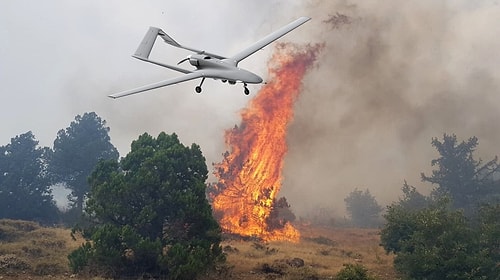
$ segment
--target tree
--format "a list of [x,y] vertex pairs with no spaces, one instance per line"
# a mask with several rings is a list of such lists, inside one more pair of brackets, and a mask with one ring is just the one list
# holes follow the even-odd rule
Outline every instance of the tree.
[[51,173],[54,175],[56,182],[64,182],[67,187],[71,190],[70,199],[80,214],[82,212],[84,200],[90,188],[87,180],[92,171],[100,160],[117,160],[119,155],[117,149],[111,144],[109,134],[109,127],[106,127],[106,121],[102,120],[96,113],[92,112],[76,116],[74,121],[65,129],[60,130],[54,142],[53,153],[50,164],[51,168]]
[[353,225],[360,227],[372,227],[377,225],[379,216],[382,208],[377,202],[374,197],[370,193],[367,188],[364,192],[356,188],[356,189],[349,194],[344,200],[346,204],[346,208],[347,212],[351,219]]
[[38,147],[38,143],[31,131],[11,139],[11,143],[5,146],[0,146],[0,218],[31,220],[47,223],[57,221],[58,217],[58,211],[50,191],[50,183],[46,168],[47,162],[48,148],[44,148]]
[[384,217],[387,221],[381,231],[381,244],[385,250],[396,254],[394,261],[395,268],[407,279],[496,279],[500,273],[500,244],[498,237],[500,233],[500,204],[494,199],[498,193],[498,183],[495,179],[498,166],[495,159],[485,164],[473,159],[473,152],[477,144],[477,138],[473,137],[466,142],[458,144],[454,135],[450,136],[445,134],[442,142],[434,138],[432,144],[440,152],[440,158],[432,161],[432,165],[438,167],[429,178],[422,173],[422,179],[437,185],[429,197],[423,196],[405,182],[403,189],[404,197],[389,206]]
[[[449,201],[443,200],[434,201],[429,207],[418,210],[405,209],[398,204],[391,205],[385,215],[387,222],[381,232],[381,243],[387,252],[392,252],[396,254],[394,261],[395,268],[407,279],[490,279],[499,272],[492,258],[491,246],[496,242],[498,249],[498,240],[489,238],[493,232],[487,232],[483,229],[471,226],[462,212],[458,210],[451,210]],[[495,259],[498,259],[498,251]]]
[[95,266],[105,271],[111,271],[113,277],[148,274],[156,276],[167,276],[171,279],[192,279],[198,274],[211,267],[223,257],[220,245],[220,229],[212,214],[211,208],[205,196],[206,182],[208,171],[203,156],[198,145],[194,144],[189,147],[182,145],[176,134],[168,135],[161,132],[156,139],[145,133],[132,143],[130,153],[119,162],[115,161],[100,162],[90,177],[90,181],[92,188],[86,209],[95,225],[83,231],[93,242],[81,247],[68,258],[77,272],[85,266]]
[[285,197],[281,197],[278,199],[273,198],[271,205],[271,210],[269,215],[266,220],[267,230],[272,231],[279,229],[283,229],[287,223],[295,221],[296,217],[294,213],[290,210],[290,205]]
[[431,161],[431,165],[438,168],[432,171],[432,176],[427,176],[422,172],[422,180],[437,185],[432,194],[443,197],[448,195],[451,197],[454,208],[462,208],[468,216],[482,203],[489,202],[499,198],[500,194],[500,186],[498,181],[494,179],[494,175],[500,171],[500,167],[497,162],[497,157],[483,165],[482,160],[475,160],[473,154],[478,144],[478,138],[472,137],[458,144],[456,135],[450,135],[444,134],[442,142],[435,138],[432,139],[432,145],[436,148],[439,153],[440,157]]
[[422,195],[416,191],[415,187],[408,185],[405,180],[402,190],[403,192],[403,196],[397,203],[393,203],[387,207],[387,210],[384,216],[386,223],[381,231],[381,242],[386,250],[387,252],[398,253],[401,249],[401,242],[407,241],[416,229],[417,225],[416,214],[420,211],[431,205],[431,199]]

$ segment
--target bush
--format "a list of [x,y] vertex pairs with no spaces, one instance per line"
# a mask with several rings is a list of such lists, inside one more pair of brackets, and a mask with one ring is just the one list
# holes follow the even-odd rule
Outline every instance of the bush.
[[79,248],[75,250],[68,255],[69,263],[69,265],[73,273],[84,270],[85,267],[87,267],[90,258],[92,254],[92,248],[91,243],[87,242],[83,244]]
[[375,277],[369,275],[368,271],[366,268],[359,264],[344,264],[344,268],[340,270],[337,274],[335,278],[337,280],[374,280],[377,278],[373,278]]
[[346,208],[348,215],[349,215],[354,226],[361,227],[375,227],[379,225],[379,216],[382,210],[382,208],[377,202],[374,197],[370,193],[367,188],[364,192],[360,190],[356,189],[350,193],[344,200],[346,204]]

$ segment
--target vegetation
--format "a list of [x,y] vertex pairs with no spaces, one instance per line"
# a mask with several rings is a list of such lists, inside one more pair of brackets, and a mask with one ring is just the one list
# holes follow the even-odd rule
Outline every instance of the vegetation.
[[101,160],[117,160],[119,156],[117,149],[111,144],[109,134],[109,128],[105,126],[106,122],[99,117],[96,113],[91,112],[81,115],[77,115],[74,121],[65,129],[59,131],[55,140],[50,163],[50,170],[56,182],[63,182],[65,186],[71,190],[70,199],[73,203],[73,206],[78,214],[82,214],[83,204],[85,199],[90,189],[87,179],[96,165]]
[[343,269],[336,275],[335,279],[338,280],[374,280],[377,279],[373,277],[369,274],[367,269],[363,266],[359,264],[345,264]]
[[[0,147],[0,219],[0,260],[0,274],[8,276],[29,275],[40,277],[58,275],[68,276],[69,268],[64,264],[69,258],[69,266],[73,272],[82,272],[103,277],[167,277],[171,279],[223,279],[260,277],[282,279],[395,279],[394,268],[403,279],[495,279],[500,273],[500,193],[499,166],[496,158],[485,163],[473,157],[479,141],[474,137],[459,143],[455,135],[444,135],[442,139],[432,138],[432,145],[440,155],[430,163],[435,168],[430,175],[422,174],[422,181],[431,183],[434,188],[428,197],[404,181],[402,198],[387,207],[384,217],[386,221],[378,240],[377,232],[358,229],[341,238],[350,229],[335,229],[335,235],[316,228],[313,235],[308,228],[301,228],[302,242],[294,245],[277,242],[263,244],[229,240],[223,242],[226,254],[222,253],[220,232],[205,195],[208,170],[199,146],[186,147],[180,143],[176,135],[160,134],[156,139],[146,134],[133,142],[131,152],[119,162],[116,150],[110,142],[105,122],[93,112],[76,117],[67,129],[59,131],[53,149],[39,146],[31,131],[12,138],[10,143]],[[78,247],[69,237],[68,230],[43,228],[37,223],[9,219],[22,219],[48,224],[56,223],[60,218],[49,187],[56,182],[63,182],[72,189],[73,208],[80,211],[86,202],[87,223],[73,233],[79,232],[87,239]],[[378,226],[378,217],[382,209],[368,190],[354,190],[344,200],[353,225],[360,227]],[[295,219],[286,198],[276,200],[269,222],[276,227]],[[331,268],[332,263],[346,266]],[[227,264],[219,262],[227,257]],[[379,254],[384,249],[389,255]]]
[[[226,240],[221,243],[228,260],[223,264],[217,265],[215,270],[208,274],[199,275],[199,280],[244,279],[252,280],[263,279],[281,279],[285,280],[314,279],[322,280],[331,279],[343,268],[343,264],[359,264],[369,271],[370,275],[378,279],[393,280],[398,279],[395,274],[392,263],[392,255],[386,255],[378,245],[380,241],[376,230],[370,229],[338,229],[312,228],[308,226],[299,229],[305,238],[298,244],[283,242],[259,243],[260,247],[255,245],[255,241]],[[73,279],[109,279],[102,275],[95,277],[90,277],[84,273],[73,275],[68,265],[67,255],[85,241],[76,234],[77,240],[70,239],[70,229],[42,227],[33,222],[4,220],[0,220],[0,275],[7,279],[33,279],[37,280],[48,279],[54,280]],[[280,269],[282,276],[262,269],[266,264],[273,269]],[[322,239],[336,241],[322,244]],[[301,264],[297,259],[304,260],[304,266],[296,267]],[[9,239],[4,239],[2,233],[8,233]],[[152,275],[144,275],[148,280]],[[130,277],[135,280],[141,277]],[[319,244],[313,240],[320,240]]]
[[50,180],[46,169],[49,150],[45,148],[38,147],[38,142],[30,131],[11,139],[11,143],[5,146],[0,146],[0,218],[31,220],[39,221],[45,223],[52,223],[58,220],[58,211],[52,198],[50,187]]
[[374,197],[367,188],[364,192],[355,188],[344,200],[346,204],[346,208],[347,212],[351,219],[352,224],[357,227],[369,227],[367,228],[375,227],[380,224],[379,219],[380,212],[384,209],[377,203]]
[[500,189],[493,176],[498,169],[495,159],[483,165],[479,161],[475,161],[472,155],[477,143],[476,137],[457,145],[455,136],[444,135],[443,142],[433,138],[433,144],[441,156],[431,162],[437,168],[430,177],[422,175],[422,179],[437,185],[430,197],[424,197],[405,183],[403,189],[404,197],[397,202],[389,206],[385,216],[387,223],[381,231],[381,243],[387,252],[396,253],[394,263],[395,267],[405,279],[495,279],[500,273],[500,248],[498,238],[500,231],[500,204],[495,200],[500,194]]
[[[54,144],[54,150],[47,147],[39,147],[34,135],[30,132],[19,135],[11,139],[11,143],[0,147],[0,218],[31,220],[49,224],[60,222],[62,217],[72,216],[73,223],[81,214],[81,208],[89,189],[87,178],[99,160],[108,159],[118,160],[118,153],[116,149],[110,142],[108,134],[109,128],[105,127],[105,121],[93,112],[76,116],[74,122],[65,130],[60,130]],[[72,190],[71,198],[74,203],[74,208],[70,210],[77,209],[76,213],[62,215],[57,208],[51,192],[51,186],[61,182]]]
[[223,258],[220,242],[220,228],[212,215],[211,208],[205,196],[205,182],[208,172],[202,152],[196,144],[186,147],[180,143],[177,136],[161,133],[156,139],[147,134],[141,136],[131,144],[131,152],[119,162],[115,161],[100,162],[90,177],[90,183],[92,188],[86,210],[93,225],[83,230],[83,235],[93,241],[85,244],[69,256],[70,264],[75,272],[85,270],[97,270],[106,275],[117,277],[146,274],[155,276],[166,275],[171,279],[191,279],[210,268]]
[[449,196],[454,209],[461,209],[469,216],[473,215],[482,203],[499,203],[500,199],[500,181],[494,177],[500,172],[500,167],[497,161],[497,157],[483,164],[481,160],[475,160],[473,154],[478,144],[478,138],[472,137],[465,141],[458,143],[456,135],[448,135],[444,134],[442,142],[436,138],[432,138],[432,144],[439,153],[439,157],[431,161],[431,165],[436,167],[431,176],[426,176],[423,172],[421,175],[423,181],[432,183],[436,186],[433,191],[433,195],[440,197]]
[[67,263],[67,255],[70,251],[75,249],[80,240],[76,241],[70,239],[69,230],[63,229],[43,227],[34,222],[4,219],[0,221],[0,274],[2,279],[12,279],[8,276],[12,276],[15,279],[29,279],[33,276],[52,278],[57,275],[69,275],[69,270]]

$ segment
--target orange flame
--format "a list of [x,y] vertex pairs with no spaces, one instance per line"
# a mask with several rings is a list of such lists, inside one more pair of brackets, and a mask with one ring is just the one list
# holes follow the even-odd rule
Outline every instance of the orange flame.
[[281,186],[284,157],[287,151],[286,136],[287,125],[293,119],[293,106],[300,92],[302,80],[307,71],[313,64],[322,45],[307,46],[304,51],[291,44],[278,44],[268,66],[270,75],[270,82],[262,87],[255,97],[250,102],[249,106],[241,112],[241,125],[225,131],[225,141],[230,150],[224,154],[224,158],[221,163],[215,164],[215,175],[219,180],[212,195],[214,211],[222,215],[219,222],[223,230],[244,236],[251,236],[258,237],[266,241],[277,240],[285,240],[297,242],[301,234],[290,224],[286,222],[278,227],[270,227],[267,223],[275,200]]

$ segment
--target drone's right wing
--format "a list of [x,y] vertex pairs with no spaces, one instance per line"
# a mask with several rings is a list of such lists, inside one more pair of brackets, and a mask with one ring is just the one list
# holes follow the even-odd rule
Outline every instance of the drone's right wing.
[[146,91],[155,89],[170,85],[176,84],[187,81],[203,77],[203,74],[198,72],[194,72],[175,78],[147,85],[137,88],[130,90],[125,91],[114,94],[107,96],[114,99],[134,94],[140,93]]
[[233,56],[228,59],[232,61],[237,65],[241,60],[246,58],[264,47],[274,41],[288,33],[303,24],[312,18],[306,17],[300,17],[300,18],[279,29],[265,37]]

